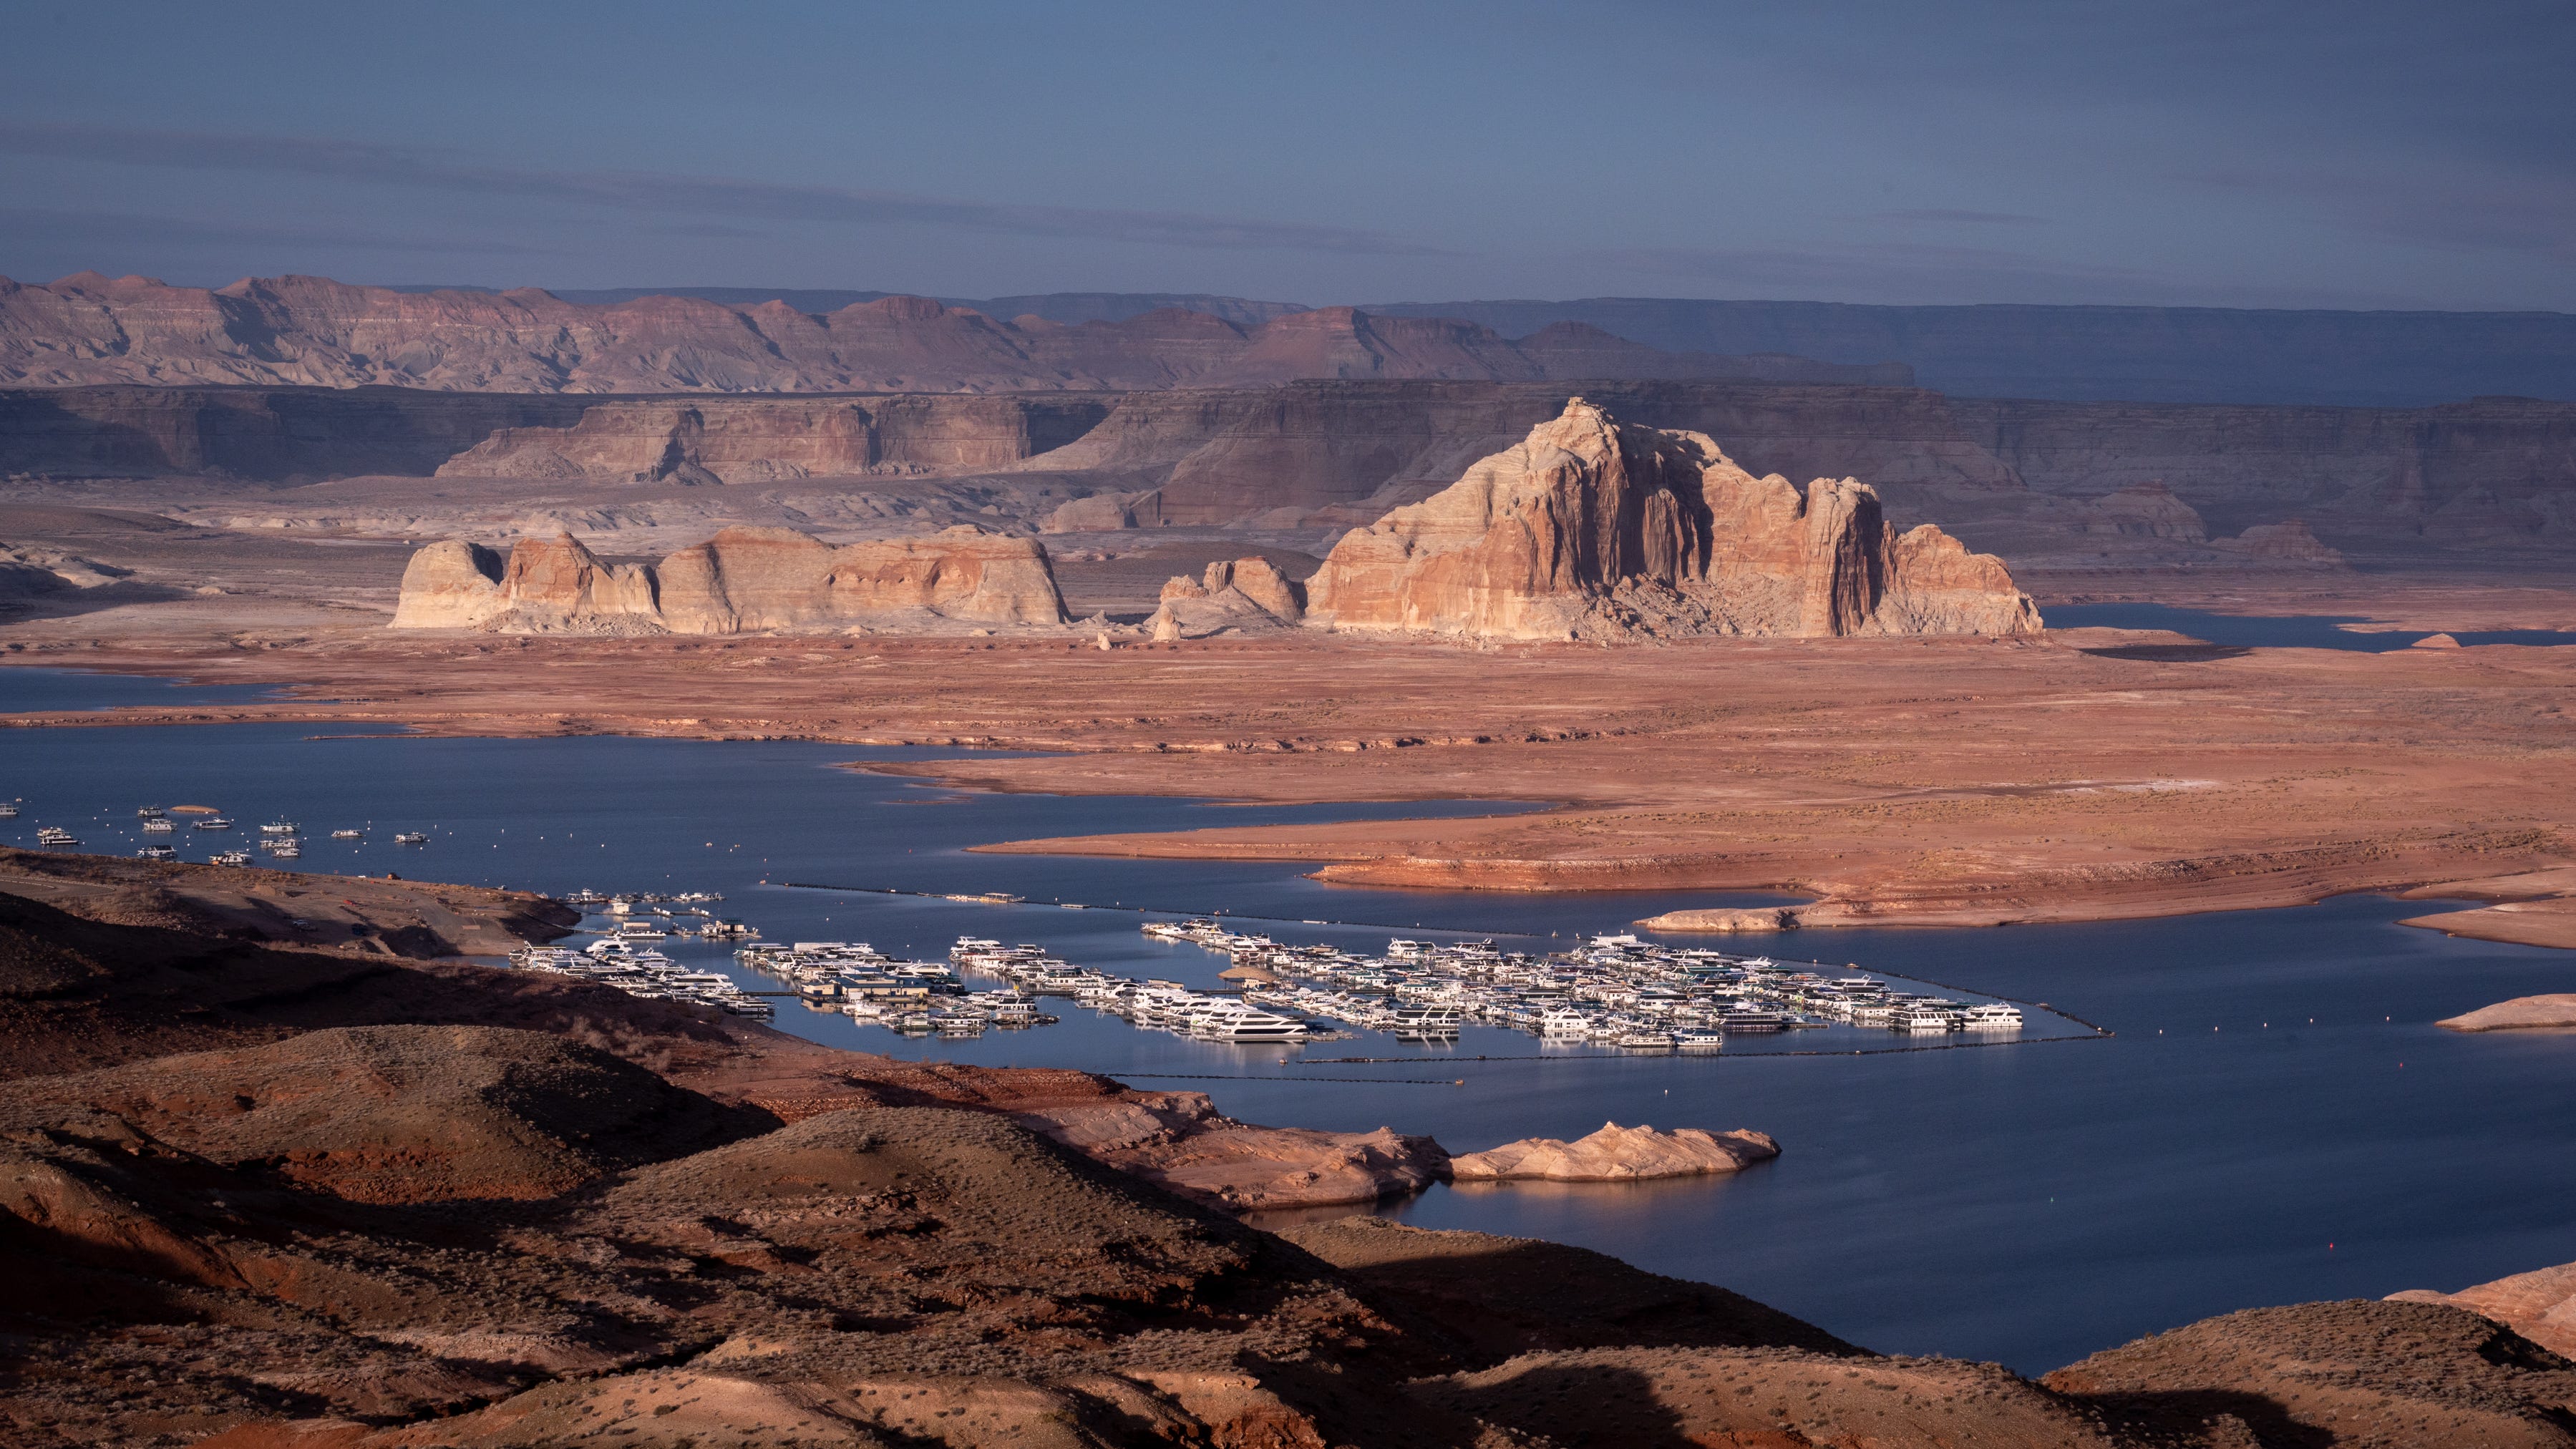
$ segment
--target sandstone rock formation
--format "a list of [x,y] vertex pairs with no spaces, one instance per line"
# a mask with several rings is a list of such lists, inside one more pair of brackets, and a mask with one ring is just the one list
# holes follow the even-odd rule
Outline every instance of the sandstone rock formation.
[[2450,1030],[2470,1033],[2500,1030],[2576,1028],[2576,994],[2543,994],[2512,999],[2439,1021],[2435,1025]]
[[1455,485],[1343,537],[1309,585],[1309,623],[1342,630],[1412,630],[1506,639],[1608,639],[1663,634],[1798,635],[2030,632],[2040,628],[2036,609],[1992,556],[1974,555],[1930,524],[1898,536],[1884,523],[1875,491],[1853,480],[1816,480],[1803,495],[1778,475],[1757,479],[1730,461],[1706,435],[1624,425],[1579,397],[1517,446],[1476,463]]
[[2316,537],[2304,519],[2294,517],[2274,523],[2249,525],[2236,539],[2221,541],[2223,545],[2260,558],[2309,563],[2340,564],[2345,561],[2342,554]]
[[0,279],[0,382],[52,387],[109,383],[300,384],[342,388],[376,384],[482,392],[627,393],[1079,391],[1188,385],[1258,385],[1304,377],[1408,377],[1519,380],[1615,375],[1905,383],[1903,367],[1850,367],[1782,357],[1741,358],[1659,352],[1587,327],[1549,328],[1516,342],[1479,325],[1435,318],[1378,317],[1347,307],[1293,312],[1248,324],[1178,308],[1068,326],[1027,315],[1010,321],[916,296],[886,296],[815,315],[775,300],[742,306],[663,294],[605,306],[569,302],[541,290],[400,292],[306,276],[245,279],[214,291],[84,272],[41,287]]
[[837,547],[789,529],[737,526],[653,564],[605,564],[570,534],[520,539],[504,564],[489,550],[454,539],[426,546],[408,564],[392,628],[477,628],[508,632],[732,634],[960,624],[1055,625],[1067,620],[1046,552],[1038,543],[961,525],[927,537],[868,541]]
[[1074,1149],[1208,1205],[1239,1212],[1368,1203],[1418,1192],[1447,1174],[1449,1155],[1429,1137],[1403,1135],[1384,1127],[1366,1134],[1251,1126],[1221,1116],[1203,1093],[1129,1093],[1114,1102],[1068,1104],[1019,1113],[1019,1119]]
[[47,598],[111,584],[129,575],[129,570],[97,562],[58,550],[39,546],[0,544],[0,609],[39,602]]
[[509,608],[502,589],[504,558],[492,549],[463,540],[439,540],[417,551],[406,566],[391,627],[400,629],[479,628]]
[[[2514,1275],[2449,1293],[2427,1290],[2408,1290],[2388,1295],[2388,1301],[2439,1303],[2462,1308],[2504,1325],[2537,1344],[2563,1356],[2576,1356],[2576,1264],[2564,1264]],[[2544,998],[2576,1004],[2574,997]],[[2563,1010],[2559,1014],[2576,1018],[2576,1012]],[[2574,1018],[2558,1024],[2576,1025]]]
[[2446,632],[2440,632],[2425,636],[2409,645],[2411,649],[2455,650],[2463,647],[2455,636]]
[[567,532],[548,538],[521,538],[508,557],[498,589],[503,609],[484,625],[512,632],[650,633],[661,629],[655,578],[649,566],[632,563],[617,565],[606,564]]
[[1056,508],[1041,524],[1041,532],[1062,533],[1124,530],[1156,526],[1162,522],[1160,489],[1150,489],[1127,493],[1105,492],[1070,500]]
[[1209,563],[1201,579],[1174,575],[1162,587],[1157,610],[1146,626],[1150,635],[1159,641],[1204,637],[1227,630],[1259,632],[1299,623],[1304,615],[1305,593],[1303,586],[1288,578],[1269,560],[1257,556]]
[[2197,543],[2207,541],[2206,527],[2203,518],[2159,479],[2130,485],[2094,500],[2090,506],[2090,517],[2084,526],[2085,532],[2130,537],[2151,537]]
[[1764,932],[1796,930],[1801,924],[1795,909],[1766,907],[1747,909],[1700,909],[1678,910],[1639,920],[1633,924],[1646,930],[1664,932]]
[[1646,1125],[1624,1128],[1611,1121],[1589,1136],[1570,1142],[1554,1139],[1524,1139],[1481,1152],[1452,1156],[1448,1169],[1457,1181],[1530,1179],[1556,1181],[1622,1181],[1728,1173],[1779,1155],[1779,1144],[1766,1134],[1745,1129],[1716,1134],[1697,1129],[1658,1130]]

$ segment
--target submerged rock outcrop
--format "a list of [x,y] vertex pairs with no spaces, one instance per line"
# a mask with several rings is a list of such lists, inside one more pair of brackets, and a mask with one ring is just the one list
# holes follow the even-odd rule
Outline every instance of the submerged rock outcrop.
[[938,626],[941,622],[1054,626],[1067,618],[1047,554],[1038,543],[962,525],[925,537],[835,545],[783,528],[735,527],[653,564],[606,564],[570,534],[519,540],[505,561],[495,551],[454,539],[419,550],[407,567],[392,628],[474,628],[505,632],[736,634],[745,632],[833,630],[855,626]]
[[1450,487],[1343,537],[1309,585],[1308,623],[1342,630],[1410,630],[1504,639],[1608,639],[1691,634],[1816,636],[2036,632],[2040,615],[1997,558],[1971,553],[1932,524],[1899,535],[1884,522],[1875,490],[1852,479],[1815,481],[1803,495],[1783,477],[1749,475],[1703,434],[1625,425],[1577,397],[1517,446],[1478,462]]

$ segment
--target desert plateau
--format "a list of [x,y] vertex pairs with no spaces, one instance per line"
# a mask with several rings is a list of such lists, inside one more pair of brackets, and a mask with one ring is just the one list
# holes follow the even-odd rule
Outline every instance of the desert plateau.
[[314,7],[42,7],[11,17],[0,205],[0,1449],[2432,1449],[2575,1444],[2576,946],[2576,276],[2567,266],[2576,22],[2547,6],[1957,7],[929,7]]

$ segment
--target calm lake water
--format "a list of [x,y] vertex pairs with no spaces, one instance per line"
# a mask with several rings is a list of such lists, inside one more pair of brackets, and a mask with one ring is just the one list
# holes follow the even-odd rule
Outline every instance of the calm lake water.
[[[2361,616],[2240,616],[2152,603],[2059,604],[2044,611],[2047,624],[2055,628],[2095,627],[2174,631],[2212,644],[2228,646],[2321,648],[2361,652],[2388,652],[2408,648],[2434,631],[2351,631],[2340,626],[2369,622]],[[2576,631],[2524,630],[2450,631],[2461,645],[2509,644],[2552,646],[2576,644]]]
[[[1062,1005],[1062,1025],[959,1043],[918,1042],[783,1003],[778,1026],[842,1046],[994,1064],[1083,1066],[1150,1086],[1203,1090],[1247,1120],[1347,1129],[1392,1125],[1467,1151],[1532,1134],[1575,1136],[1610,1120],[1771,1131],[1785,1156],[1729,1180],[1631,1187],[1442,1188],[1385,1210],[1408,1221],[1580,1242],[1658,1271],[1729,1285],[1881,1350],[1993,1359],[2036,1373],[2137,1335],[2242,1306],[2466,1284],[2576,1257],[2576,1036],[2444,1034],[2431,1021],[2514,995],[2576,989],[2576,955],[2452,940],[2392,923],[2427,906],[2355,896],[2303,909],[2084,926],[1815,932],[1763,943],[1782,956],[1814,956],[2059,1006],[2119,1033],[2111,1039],[1859,1057],[1800,1057],[1730,1049],[1715,1060],[1540,1054],[1531,1038],[1472,1028],[1453,1051],[1407,1048],[1373,1035],[1290,1051],[1189,1042]],[[213,804],[242,822],[233,844],[280,815],[307,827],[306,870],[382,873],[550,890],[712,889],[770,939],[857,939],[899,954],[940,955],[960,933],[1041,942],[1079,963],[1212,985],[1222,959],[1141,939],[1130,906],[1262,916],[1279,939],[1382,946],[1385,935],[1449,930],[1537,947],[1680,905],[1754,900],[1693,894],[1523,896],[1328,888],[1279,865],[968,855],[967,844],[1030,836],[1274,821],[1491,813],[1493,805],[1254,808],[1187,800],[974,795],[841,768],[842,763],[933,754],[828,745],[585,738],[518,741],[361,734],[321,739],[302,726],[18,730],[0,735],[0,795],[27,801],[0,840],[30,844],[39,824],[66,824],[94,851],[130,852],[137,805]],[[792,887],[788,882],[1026,895],[1019,907]],[[0,668],[0,711],[22,708],[36,686],[76,701],[72,686]],[[1421,1057],[1420,1064],[1297,1064],[1334,1056]],[[372,829],[357,845],[318,838],[343,824]],[[422,848],[382,843],[413,827],[433,833]],[[181,831],[190,859],[214,847]]]

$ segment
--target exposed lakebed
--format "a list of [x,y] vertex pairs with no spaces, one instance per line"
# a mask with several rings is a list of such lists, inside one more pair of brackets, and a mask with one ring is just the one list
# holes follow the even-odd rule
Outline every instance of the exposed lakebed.
[[[2122,1339],[2235,1307],[2461,1285],[2576,1257],[2576,1118],[2558,1109],[2576,1083],[2576,1036],[2452,1036],[2429,1023],[2506,997],[2576,988],[2576,956],[2446,938],[2392,924],[2426,907],[2360,896],[2295,910],[1998,930],[1842,930],[1732,942],[2055,1004],[2119,1033],[2114,1039],[1861,1057],[1766,1056],[1732,1047],[1713,1060],[1535,1053],[1528,1037],[1471,1027],[1449,1051],[1369,1035],[1292,1052],[1187,1041],[1065,1006],[1062,1025],[962,1042],[913,1041],[785,1003],[776,1024],[842,1046],[995,1064],[1085,1066],[1150,1086],[1207,1090],[1233,1115],[1271,1123],[1428,1132],[1460,1152],[1534,1134],[1575,1137],[1609,1120],[1773,1132],[1786,1154],[1729,1180],[1639,1186],[1443,1188],[1387,1210],[1416,1223],[1552,1237],[1746,1292],[1877,1348],[1987,1358],[2041,1371]],[[863,939],[896,954],[938,955],[961,933],[1040,942],[1079,964],[1212,986],[1222,958],[1141,939],[1126,905],[1262,917],[1277,938],[1380,948],[1389,934],[1523,932],[1523,950],[1672,908],[1753,901],[1700,894],[1526,895],[1359,890],[1315,884],[1288,865],[973,855],[966,845],[1013,838],[1251,823],[1494,811],[1485,803],[1240,807],[1183,799],[978,795],[842,768],[847,762],[934,754],[800,743],[715,743],[599,737],[495,741],[229,725],[15,731],[0,736],[0,795],[29,801],[0,839],[31,844],[38,823],[69,825],[92,851],[131,853],[137,805],[213,804],[254,828],[282,814],[307,827],[306,870],[382,873],[547,890],[714,890],[769,939]],[[74,686],[0,669],[0,709],[83,707]],[[762,881],[1025,895],[1020,907],[794,888]],[[1422,1064],[1292,1065],[1328,1056],[1423,1057]],[[396,828],[432,832],[419,848],[385,844]],[[330,828],[373,824],[365,842],[333,842]]]

